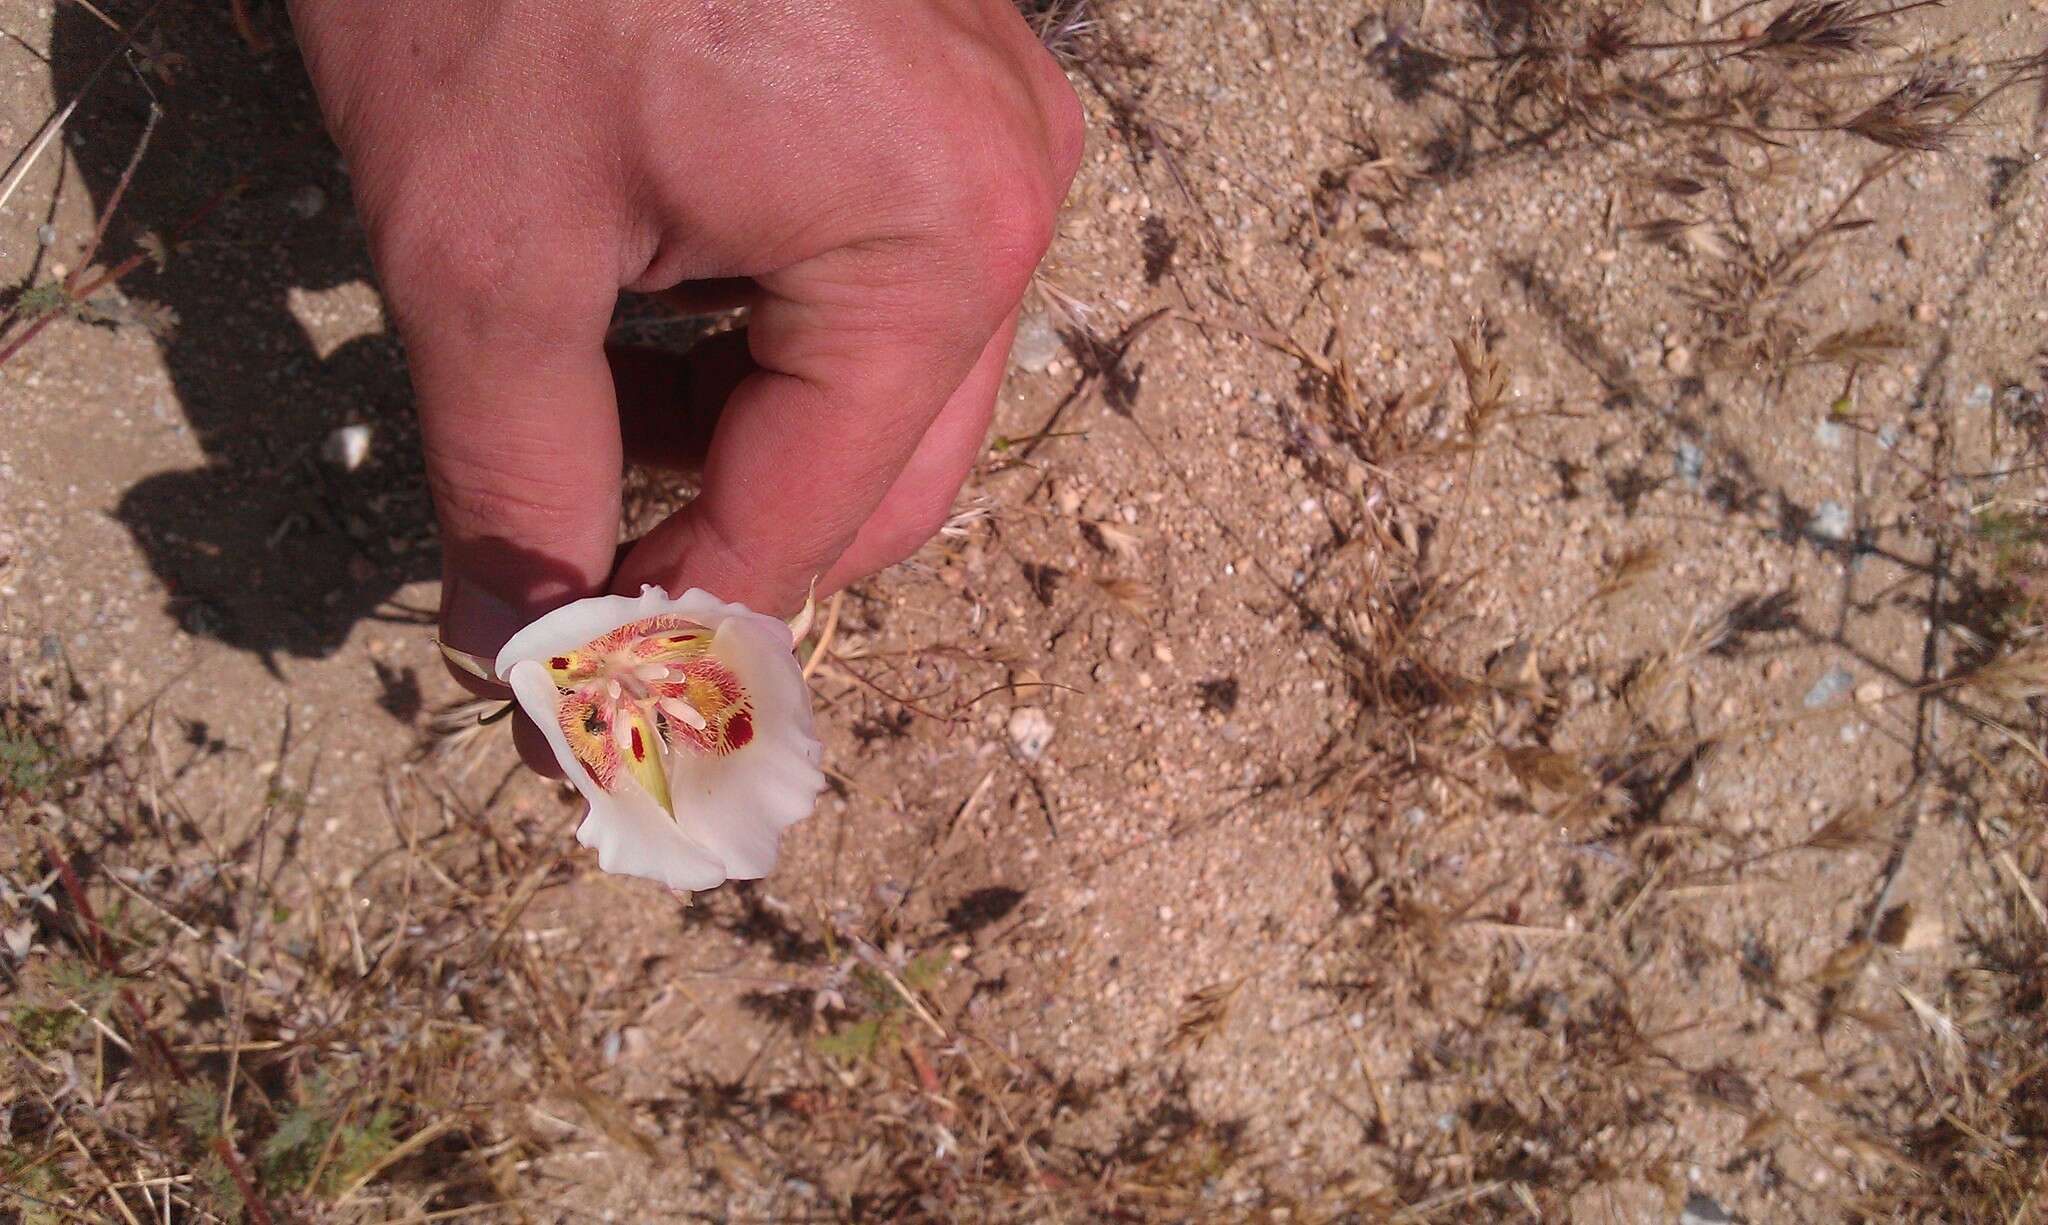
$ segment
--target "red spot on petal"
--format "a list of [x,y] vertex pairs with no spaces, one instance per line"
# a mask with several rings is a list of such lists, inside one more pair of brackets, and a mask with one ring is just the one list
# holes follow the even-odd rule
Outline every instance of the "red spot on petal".
[[635,726],[630,729],[631,735],[631,750],[636,761],[645,761],[646,752],[640,728]]
[[731,748],[735,749],[742,748],[750,742],[753,737],[754,731],[750,715],[743,710],[734,713],[729,719],[725,727],[726,738]]
[[571,660],[567,657],[558,656],[550,658],[549,665],[553,670],[566,670],[570,665]]

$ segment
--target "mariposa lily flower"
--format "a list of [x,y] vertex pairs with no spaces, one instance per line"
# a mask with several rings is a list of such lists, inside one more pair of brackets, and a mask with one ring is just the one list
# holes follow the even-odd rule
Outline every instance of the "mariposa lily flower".
[[684,892],[766,875],[774,867],[781,832],[809,814],[824,783],[806,683],[792,651],[800,629],[693,588],[676,598],[651,585],[639,597],[605,596],[581,600],[550,612],[514,635],[498,654],[492,676],[510,686],[520,706],[542,729],[558,761],[590,807],[577,839],[598,852],[600,869],[650,879]]

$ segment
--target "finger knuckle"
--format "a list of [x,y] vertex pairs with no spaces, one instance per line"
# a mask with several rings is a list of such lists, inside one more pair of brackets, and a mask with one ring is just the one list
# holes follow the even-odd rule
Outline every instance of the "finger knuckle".
[[426,323],[475,335],[514,333],[532,344],[567,338],[570,321],[578,317],[565,302],[550,303],[549,286],[581,283],[563,264],[560,247],[541,241],[542,220],[513,210],[483,209],[457,216],[442,203],[418,202],[397,205],[375,235],[373,252],[392,310],[402,328]]
[[1084,108],[1074,90],[1062,80],[1053,90],[1046,119],[1050,146],[1057,180],[1055,186],[1062,192],[1078,172],[1086,148],[1087,126]]
[[475,458],[446,455],[429,448],[426,458],[431,492],[441,521],[459,534],[485,533],[520,539],[550,539],[560,531],[564,522],[563,506],[574,505],[580,493],[551,483],[542,475],[479,463]]
[[978,272],[997,297],[1012,300],[1023,292],[1054,237],[1055,211],[1037,185],[1016,179],[985,191],[974,212],[980,257]]

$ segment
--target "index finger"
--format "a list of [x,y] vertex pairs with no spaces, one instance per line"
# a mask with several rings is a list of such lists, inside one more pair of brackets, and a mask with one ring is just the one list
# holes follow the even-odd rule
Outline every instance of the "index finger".
[[650,533],[628,555],[614,586],[629,591],[646,582],[677,590],[695,585],[766,611],[789,615],[841,557],[901,474],[934,420],[974,367],[1023,289],[1048,239],[1049,220],[1008,242],[996,241],[949,270],[943,264],[843,251],[761,282],[765,293],[747,329],[752,357],[760,368],[739,383],[720,416],[706,458],[701,495]]

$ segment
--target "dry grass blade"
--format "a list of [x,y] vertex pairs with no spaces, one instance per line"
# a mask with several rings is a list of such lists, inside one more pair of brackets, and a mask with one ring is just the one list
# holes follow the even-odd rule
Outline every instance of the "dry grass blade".
[[1965,1046],[1959,1029],[1955,1021],[1940,1009],[1902,984],[1896,990],[1934,1038],[1944,1060],[1951,1068],[1959,1066],[1964,1060]]
[[1087,0],[1017,0],[1017,7],[1049,52],[1064,63],[1071,63],[1084,58],[1089,37],[1095,30],[1097,23],[1090,13]]

